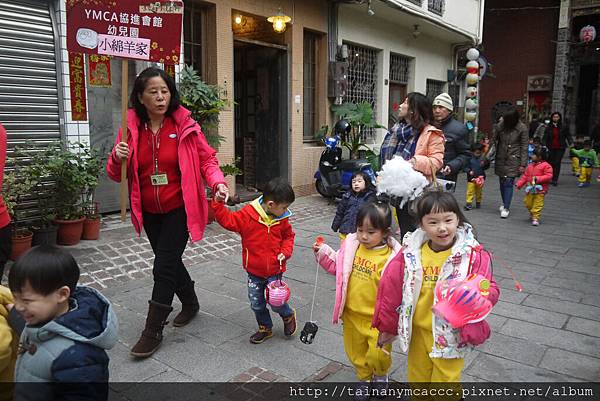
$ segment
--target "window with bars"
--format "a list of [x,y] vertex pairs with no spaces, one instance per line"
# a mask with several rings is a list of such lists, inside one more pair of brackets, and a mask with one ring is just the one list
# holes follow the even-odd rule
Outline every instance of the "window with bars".
[[426,95],[429,99],[433,100],[436,96],[444,92],[444,90],[445,82],[431,79],[427,79],[426,82]]
[[316,108],[317,100],[317,87],[318,83],[317,74],[318,47],[319,35],[308,31],[304,31],[303,72],[303,95],[304,99],[303,108],[303,138],[305,142],[315,141],[315,134],[317,130],[317,112]]
[[428,0],[428,9],[429,11],[439,15],[442,16],[444,12],[445,6],[445,0]]
[[397,54],[391,53],[390,56],[390,63],[389,78],[390,82],[400,83],[404,84],[408,84],[410,76],[410,57],[405,56]]
[[[376,107],[377,92],[376,89],[377,74],[377,50],[348,43],[347,42],[348,50],[348,87],[344,101],[354,103],[369,102],[375,111]],[[365,136],[371,136],[373,133],[373,129],[369,129],[364,132]]]
[[184,64],[192,66],[203,78],[205,72],[203,68],[204,53],[203,39],[206,35],[202,34],[205,27],[205,12],[203,8],[194,2],[185,1],[183,25],[184,35],[183,41],[184,49]]
[[458,106],[459,106],[460,90],[460,85],[456,84],[449,84],[448,87],[448,93],[452,99],[455,111],[456,111]]
[[407,0],[411,3],[415,4],[419,6],[422,6],[422,0]]

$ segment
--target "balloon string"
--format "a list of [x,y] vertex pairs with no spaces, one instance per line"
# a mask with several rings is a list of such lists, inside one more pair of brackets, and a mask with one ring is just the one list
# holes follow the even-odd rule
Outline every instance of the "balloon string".
[[502,267],[506,269],[510,274],[515,284],[515,287],[517,291],[521,292],[523,291],[523,287],[521,283],[517,280],[516,276],[513,271],[508,265],[508,263],[494,253],[492,253],[494,257],[494,259],[498,260],[498,261]]
[[[310,317],[309,321],[314,323],[313,318],[313,313],[317,287],[318,279],[319,267],[320,269],[319,263],[317,258],[316,265],[316,271],[314,287],[312,300],[311,307]],[[315,243],[318,245],[322,245],[324,242],[324,238],[321,236],[317,236]]]

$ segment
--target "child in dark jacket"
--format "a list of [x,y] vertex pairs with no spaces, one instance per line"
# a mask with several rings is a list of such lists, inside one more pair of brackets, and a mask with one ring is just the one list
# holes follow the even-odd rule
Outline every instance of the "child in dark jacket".
[[358,213],[362,206],[374,200],[375,196],[374,188],[370,179],[366,173],[360,171],[353,174],[351,180],[351,190],[345,193],[338,205],[336,213],[331,227],[334,232],[340,232],[340,239],[345,239],[346,235],[352,233],[356,232],[356,220]]
[[534,226],[539,226],[539,221],[544,204],[544,198],[552,181],[553,173],[553,167],[546,161],[547,155],[547,151],[545,147],[539,147],[534,150],[532,157],[532,163],[528,165],[524,173],[515,185],[520,189],[526,185],[526,194],[524,200],[525,205],[530,213],[531,224]]
[[42,245],[33,248],[19,258],[9,272],[9,286],[14,296],[14,308],[26,323],[21,334],[15,372],[15,401],[70,401],[75,400],[104,401],[108,400],[109,358],[105,350],[112,348],[117,342],[118,325],[116,316],[109,301],[95,289],[77,285],[79,277],[79,268],[74,258],[67,252],[54,246]]
[[484,169],[486,168],[488,162],[483,158],[483,145],[480,143],[473,143],[471,147],[472,156],[464,169],[467,174],[467,183],[466,204],[464,208],[467,211],[473,209],[473,203],[474,197],[476,202],[475,207],[480,208],[481,206],[483,187],[486,176]]
[[[217,222],[226,229],[240,234],[242,241],[242,258],[243,266],[248,274],[248,294],[251,308],[254,312],[259,328],[250,338],[250,343],[259,344],[272,337],[272,323],[265,296],[265,286],[274,281],[281,280],[286,268],[286,262],[292,255],[294,240],[295,235],[289,222],[291,212],[287,209],[295,201],[295,195],[291,186],[284,179],[276,178],[267,183],[262,196],[240,210],[235,212],[229,211],[222,202],[213,201],[212,206]],[[284,325],[284,333],[286,337],[290,337],[296,333],[296,322],[295,311],[286,302],[277,307],[271,305],[271,309],[282,317]]]

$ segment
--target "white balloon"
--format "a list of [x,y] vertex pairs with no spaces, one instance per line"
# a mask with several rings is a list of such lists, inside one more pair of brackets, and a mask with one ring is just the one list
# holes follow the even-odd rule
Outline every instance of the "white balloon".
[[478,60],[479,56],[479,52],[476,48],[472,48],[467,51],[466,55],[468,59],[473,61]]
[[467,61],[466,67],[468,68],[472,68],[479,69],[479,63],[476,61],[472,60],[468,62]]
[[467,97],[477,97],[477,88],[473,86],[469,86],[471,87],[467,87],[466,94]]
[[465,112],[465,120],[468,121],[475,121],[477,114],[476,112]]
[[469,85],[473,85],[477,83],[479,79],[479,78],[478,74],[474,74],[470,73],[466,75],[466,80]]
[[465,101],[465,108],[469,110],[473,110],[477,108],[477,103],[475,99],[470,98]]

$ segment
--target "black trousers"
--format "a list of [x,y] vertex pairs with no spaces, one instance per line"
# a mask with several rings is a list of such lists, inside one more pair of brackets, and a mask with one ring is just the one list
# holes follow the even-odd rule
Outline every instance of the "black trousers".
[[10,224],[0,229],[0,282],[2,281],[5,265],[10,257],[11,250],[12,246],[12,239],[11,241],[12,234],[12,230]]
[[416,222],[414,216],[410,213],[409,209],[411,205],[410,201],[406,203],[402,208],[396,207],[396,211],[398,220],[399,227],[401,232],[401,236],[400,241],[401,241],[406,233],[413,231],[417,228]]
[[565,149],[549,149],[548,163],[552,166],[553,170],[553,175],[552,182],[557,184],[560,173],[562,159],[565,151]]
[[182,260],[182,256],[188,242],[187,218],[183,207],[164,214],[143,213],[144,227],[148,237],[155,256],[153,268],[154,285],[152,295],[152,300],[165,305],[171,305],[177,289],[184,287],[192,281],[190,276]]

